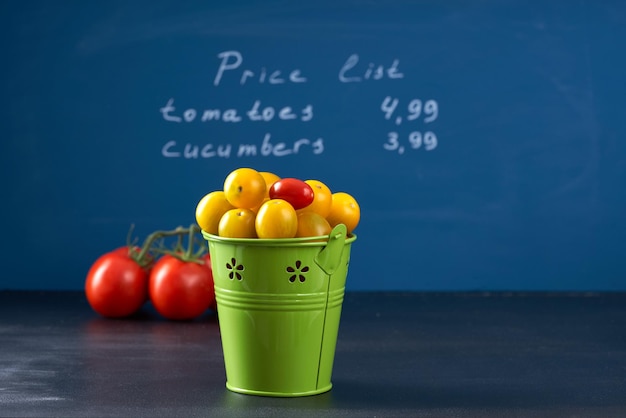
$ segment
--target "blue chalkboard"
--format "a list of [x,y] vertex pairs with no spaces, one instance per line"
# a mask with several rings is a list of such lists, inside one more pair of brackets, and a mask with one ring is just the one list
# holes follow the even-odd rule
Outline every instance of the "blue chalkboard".
[[2,91],[2,146],[0,159],[4,189],[1,289],[81,289],[88,266],[102,253],[123,244],[131,223],[137,236],[194,222],[195,203],[206,193],[220,188],[227,173],[238,167],[251,167],[283,176],[322,180],[334,191],[347,191],[357,198],[363,210],[351,261],[348,289],[355,290],[626,290],[626,3],[618,1],[410,1],[362,2],[341,0],[306,2],[106,1],[4,1],[0,4],[4,60],[0,68]]

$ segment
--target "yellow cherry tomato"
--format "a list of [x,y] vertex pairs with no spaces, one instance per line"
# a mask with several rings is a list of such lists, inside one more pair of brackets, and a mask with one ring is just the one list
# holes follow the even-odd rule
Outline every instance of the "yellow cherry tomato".
[[287,201],[280,199],[271,199],[262,204],[257,213],[255,223],[256,233],[259,238],[291,238],[295,237],[297,230],[297,215],[295,209]]
[[302,212],[298,214],[298,221],[296,237],[310,237],[321,236],[330,234],[332,228],[326,218],[315,212]]
[[314,195],[313,202],[304,208],[298,210],[298,212],[306,212],[311,211],[317,213],[323,217],[327,217],[330,212],[332,201],[332,192],[324,183],[318,180],[306,180],[305,182],[312,188]]
[[344,192],[337,192],[332,194],[332,203],[330,213],[326,218],[331,226],[333,227],[340,223],[346,224],[347,232],[350,233],[356,228],[360,220],[360,208],[355,198],[349,194]]
[[218,227],[218,235],[222,237],[235,238],[256,238],[255,223],[255,213],[249,209],[236,208],[228,211],[221,217]]
[[266,185],[266,190],[265,197],[269,199],[269,190],[273,183],[281,179],[280,178],[279,176],[271,172],[261,171],[263,172],[258,172],[261,174],[265,181]]
[[261,204],[266,194],[266,185],[263,176],[257,171],[251,168],[238,168],[229,173],[224,182],[224,191],[226,198],[234,207],[250,209],[256,207]]
[[223,191],[214,191],[207,194],[201,199],[197,205],[195,214],[197,223],[203,231],[213,234],[218,234],[218,227],[221,217],[228,211],[235,208],[227,200]]
[[264,203],[270,200],[270,198],[269,197],[265,197],[261,204],[254,208],[251,208],[252,211],[256,213],[258,213],[259,210],[263,203]]

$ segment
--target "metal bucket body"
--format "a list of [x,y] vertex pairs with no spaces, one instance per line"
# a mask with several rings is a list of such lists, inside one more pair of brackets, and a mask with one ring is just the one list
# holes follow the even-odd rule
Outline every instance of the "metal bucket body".
[[332,388],[331,378],[349,260],[351,243],[357,238],[353,235],[346,237],[345,225],[338,225],[328,237],[268,240],[223,238],[205,233],[211,255],[220,330],[224,355],[228,389],[241,393],[269,396],[303,396],[324,393]]

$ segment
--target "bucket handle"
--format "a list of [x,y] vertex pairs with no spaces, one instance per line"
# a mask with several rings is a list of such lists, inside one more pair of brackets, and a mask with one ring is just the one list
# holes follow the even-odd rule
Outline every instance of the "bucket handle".
[[326,246],[319,252],[315,258],[316,263],[326,274],[331,275],[333,274],[339,265],[341,258],[347,234],[347,227],[343,224],[337,224],[332,230],[329,235],[329,238]]

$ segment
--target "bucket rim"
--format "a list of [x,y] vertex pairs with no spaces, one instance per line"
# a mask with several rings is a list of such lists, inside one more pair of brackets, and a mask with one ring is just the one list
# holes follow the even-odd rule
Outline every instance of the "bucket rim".
[[[326,235],[300,238],[278,238],[274,239],[260,238],[232,238],[215,235],[202,230],[203,237],[208,241],[236,244],[256,246],[324,246],[328,244],[330,235]],[[345,243],[348,244],[354,242],[358,238],[356,234],[351,233],[346,236]]]

